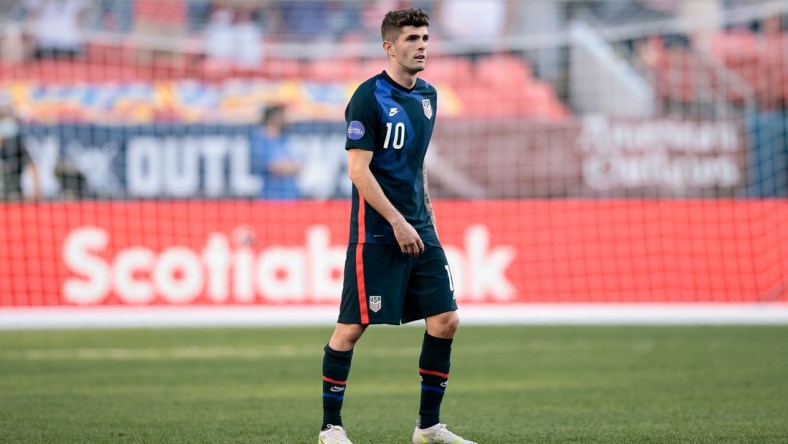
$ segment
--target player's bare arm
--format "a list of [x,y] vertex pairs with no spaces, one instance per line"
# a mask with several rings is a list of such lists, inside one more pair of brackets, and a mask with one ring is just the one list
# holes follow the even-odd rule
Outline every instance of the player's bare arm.
[[423,180],[424,184],[425,200],[425,204],[426,208],[431,220],[437,235],[437,227],[436,220],[433,207],[432,208],[431,200],[429,195],[428,186],[428,177],[426,165],[425,163],[422,168]]
[[417,256],[424,252],[424,244],[415,229],[397,210],[386,196],[369,168],[372,158],[373,152],[361,149],[348,149],[348,175],[364,199],[383,217],[391,224],[396,238],[402,252],[411,256]]

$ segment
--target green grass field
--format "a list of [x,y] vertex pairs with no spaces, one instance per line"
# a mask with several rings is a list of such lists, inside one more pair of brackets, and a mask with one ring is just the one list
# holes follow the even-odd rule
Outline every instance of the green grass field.
[[[462,327],[455,342],[450,384],[444,402],[442,419],[456,432],[484,444],[496,443],[784,443],[788,442],[788,327],[527,327]],[[0,443],[315,443],[321,417],[321,349],[331,331],[325,328],[273,328],[269,329],[188,329],[13,331],[0,332]],[[409,443],[418,408],[419,384],[416,371],[422,328],[372,327],[357,348],[345,401],[344,418],[350,437],[356,443]]]

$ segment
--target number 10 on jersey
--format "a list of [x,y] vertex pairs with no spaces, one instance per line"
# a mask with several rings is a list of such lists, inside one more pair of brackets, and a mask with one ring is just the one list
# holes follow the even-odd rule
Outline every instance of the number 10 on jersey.
[[394,125],[394,134],[393,141],[391,140],[392,130],[392,122],[386,122],[387,130],[385,139],[383,147],[385,149],[389,149],[389,143],[392,142],[392,147],[395,149],[400,149],[403,147],[405,138],[405,126],[403,122],[399,122]]

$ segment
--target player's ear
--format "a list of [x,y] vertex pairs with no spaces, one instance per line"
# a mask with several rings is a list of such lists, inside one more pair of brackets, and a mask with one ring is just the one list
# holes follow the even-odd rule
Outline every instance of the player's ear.
[[382,45],[385,52],[390,56],[394,55],[393,45],[392,43],[387,41],[383,41]]

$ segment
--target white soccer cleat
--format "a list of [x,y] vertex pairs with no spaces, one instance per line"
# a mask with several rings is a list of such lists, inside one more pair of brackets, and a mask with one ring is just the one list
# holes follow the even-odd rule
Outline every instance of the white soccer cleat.
[[413,435],[412,440],[412,444],[478,444],[474,442],[460,437],[448,430],[446,424],[437,424],[433,426],[425,429],[416,428]]
[[325,430],[320,432],[319,437],[318,444],[353,444],[347,437],[347,435],[343,427],[339,426],[328,425],[328,428]]

